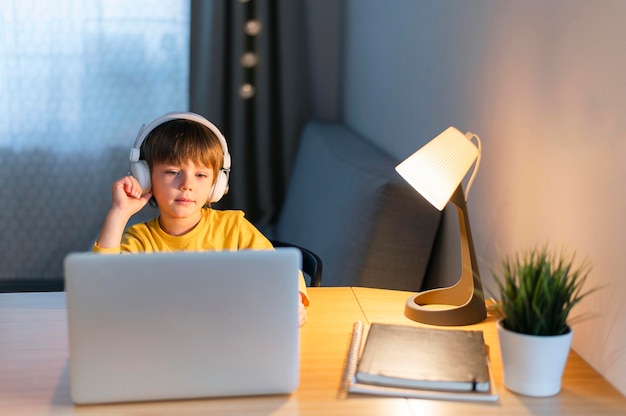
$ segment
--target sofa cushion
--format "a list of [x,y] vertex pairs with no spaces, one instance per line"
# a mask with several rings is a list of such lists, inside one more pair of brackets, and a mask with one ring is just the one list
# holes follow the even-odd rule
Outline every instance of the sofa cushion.
[[304,128],[287,194],[273,233],[275,239],[303,246],[317,253],[323,261],[322,286],[361,286],[415,291],[421,289],[441,214],[411,188],[394,170],[397,161],[343,125],[310,120]]

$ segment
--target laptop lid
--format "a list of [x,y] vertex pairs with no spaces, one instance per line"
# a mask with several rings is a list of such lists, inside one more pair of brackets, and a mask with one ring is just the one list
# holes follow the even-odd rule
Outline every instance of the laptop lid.
[[123,255],[109,255],[90,253],[72,253],[66,257],[64,265],[67,299],[71,394],[73,401],[79,404],[228,396],[290,393],[297,388],[299,377],[298,273],[301,259],[295,248],[261,251],[184,252]]

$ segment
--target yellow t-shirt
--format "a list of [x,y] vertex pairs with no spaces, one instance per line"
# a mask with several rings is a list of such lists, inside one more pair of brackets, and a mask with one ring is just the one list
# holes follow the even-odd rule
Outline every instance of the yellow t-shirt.
[[[173,236],[168,234],[161,228],[158,217],[147,222],[133,225],[124,232],[120,246],[113,248],[102,248],[94,244],[93,251],[106,254],[149,252],[178,251],[196,251],[254,249],[273,249],[271,242],[246,219],[242,211],[234,210],[216,210],[209,208],[204,208],[200,222],[189,232],[180,236]],[[309,303],[304,276],[300,272],[299,289],[305,307]]]

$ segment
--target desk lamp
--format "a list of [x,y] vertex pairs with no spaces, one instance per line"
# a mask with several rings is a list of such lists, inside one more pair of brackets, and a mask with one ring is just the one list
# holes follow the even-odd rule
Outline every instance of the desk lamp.
[[[464,134],[451,126],[395,167],[396,171],[417,191],[441,212],[450,201],[457,207],[460,230],[462,270],[460,280],[452,286],[420,292],[406,300],[405,315],[415,321],[435,325],[467,325],[479,322],[486,318],[486,311],[479,272],[470,227],[466,199],[480,163],[481,145],[479,137],[471,132]],[[473,163],[474,168],[464,193],[462,182]],[[476,146],[471,140],[476,137]]]

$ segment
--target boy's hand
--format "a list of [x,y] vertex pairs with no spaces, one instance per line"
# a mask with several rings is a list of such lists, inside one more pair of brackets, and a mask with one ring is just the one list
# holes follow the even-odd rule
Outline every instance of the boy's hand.
[[148,202],[152,195],[149,193],[142,195],[141,187],[136,179],[130,176],[125,176],[114,183],[112,187],[112,205],[106,217],[96,244],[101,248],[110,248],[119,247],[125,227],[131,216],[141,210]]
[[131,176],[125,176],[114,183],[112,189],[112,209],[116,209],[122,212],[127,213],[129,217],[141,210],[148,202],[152,196],[149,192],[142,196],[142,190],[137,180]]
[[300,298],[299,307],[299,326],[302,327],[306,321],[307,317],[307,312],[305,307],[301,300]]

